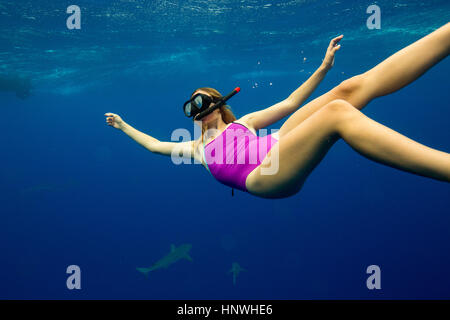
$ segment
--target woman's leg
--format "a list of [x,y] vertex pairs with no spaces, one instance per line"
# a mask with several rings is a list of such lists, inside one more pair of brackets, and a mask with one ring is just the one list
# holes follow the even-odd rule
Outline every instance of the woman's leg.
[[[380,163],[423,176],[445,181],[450,181],[450,154],[429,148],[406,137],[370,119],[344,100],[334,100],[315,113],[287,134],[283,136],[268,154],[260,166],[251,172],[247,180],[247,187],[250,193],[263,197],[274,198],[291,196],[299,191],[309,174],[320,162],[332,145],[340,138],[344,140],[355,150],[366,157]],[[261,169],[265,167],[270,167],[271,158],[278,159],[279,163],[279,170],[274,175],[263,175]],[[273,157],[271,152],[278,152],[277,156]]]
[[364,73],[353,77],[344,81],[332,90],[310,102],[298,110],[288,118],[280,129],[280,137],[286,134],[322,107],[333,100],[338,99],[342,99],[347,101],[360,110],[373,99],[396,91],[407,85],[418,78],[430,68],[447,56],[450,52],[450,23],[447,24],[394,54],[370,70]]

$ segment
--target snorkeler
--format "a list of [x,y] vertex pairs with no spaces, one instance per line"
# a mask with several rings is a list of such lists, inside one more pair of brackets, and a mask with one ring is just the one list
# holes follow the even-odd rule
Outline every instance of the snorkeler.
[[[137,142],[152,152],[170,156],[174,150],[178,150],[203,164],[215,178],[224,184],[263,198],[284,198],[298,193],[308,176],[324,157],[333,144],[341,138],[355,150],[371,160],[405,171],[443,181],[450,182],[450,154],[426,147],[370,119],[360,111],[373,99],[399,90],[418,78],[434,65],[449,55],[450,47],[450,22],[394,54],[365,73],[347,79],[328,92],[299,108],[315,89],[333,65],[342,35],[331,40],[322,64],[304,83],[284,100],[268,108],[248,114],[237,120],[218,91],[211,88],[198,88],[184,105],[184,113],[192,118],[202,127],[202,134],[199,139],[186,142],[162,142],[135,129],[123,121],[120,116],[112,113],[105,113],[107,124],[121,130]],[[277,133],[261,137],[256,136],[255,131],[275,123],[290,115]],[[260,157],[256,163],[236,163],[236,159],[243,156],[246,160],[256,154]],[[266,175],[263,170],[278,160],[278,171]],[[228,161],[230,146],[234,154],[234,161]],[[237,136],[250,137],[245,139],[233,139]],[[237,87],[230,95],[237,92]],[[216,134],[207,133],[215,130]]]

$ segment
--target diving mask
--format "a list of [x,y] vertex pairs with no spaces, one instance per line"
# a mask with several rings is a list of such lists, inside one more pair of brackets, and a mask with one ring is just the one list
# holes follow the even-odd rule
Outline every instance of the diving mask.
[[[226,96],[218,99],[214,99],[204,94],[200,93],[195,94],[192,98],[184,103],[183,108],[184,113],[188,117],[194,117],[194,120],[200,120],[207,115],[211,113],[218,108],[224,105],[227,100],[240,91],[239,86]],[[213,106],[209,107],[213,102],[215,103]]]

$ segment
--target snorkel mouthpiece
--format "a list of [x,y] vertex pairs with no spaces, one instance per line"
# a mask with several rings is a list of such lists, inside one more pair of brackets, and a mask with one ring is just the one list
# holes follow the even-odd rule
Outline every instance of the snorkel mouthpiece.
[[237,87],[227,95],[224,97],[220,98],[220,100],[215,104],[211,107],[197,114],[194,118],[195,121],[200,120],[225,104],[227,100],[228,100],[233,96],[240,91],[240,87]]

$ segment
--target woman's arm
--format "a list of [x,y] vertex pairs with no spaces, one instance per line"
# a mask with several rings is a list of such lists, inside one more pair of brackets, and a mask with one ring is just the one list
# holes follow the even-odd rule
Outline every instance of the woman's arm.
[[268,108],[248,114],[240,119],[241,120],[257,130],[268,126],[278,121],[297,110],[308,98],[317,87],[334,64],[334,58],[335,52],[340,49],[339,41],[344,37],[342,35],[331,40],[324,59],[320,67],[312,74],[310,78],[284,100]]
[[183,142],[167,142],[161,141],[144,133],[139,131],[131,126],[121,119],[119,115],[111,113],[106,113],[105,116],[107,117],[106,121],[108,125],[112,126],[117,129],[121,130],[140,145],[152,152],[163,155],[171,156],[174,151],[179,153],[177,155],[191,157],[195,156],[192,153],[193,141]]

